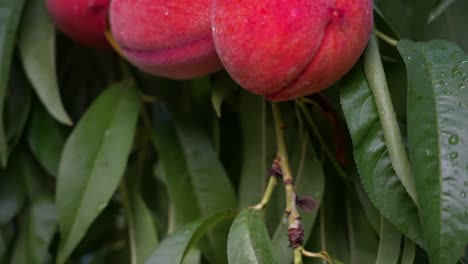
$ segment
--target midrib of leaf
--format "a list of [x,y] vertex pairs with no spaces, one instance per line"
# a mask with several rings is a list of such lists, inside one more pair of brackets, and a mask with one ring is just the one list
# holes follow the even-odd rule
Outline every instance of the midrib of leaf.
[[[68,252],[69,243],[71,236],[74,232],[76,223],[76,216],[79,215],[82,210],[82,206],[83,198],[85,197],[84,193],[88,188],[90,181],[91,177],[87,177],[85,183],[84,187],[80,191],[81,195],[80,196],[77,210],[76,210],[74,215],[72,224],[68,234],[66,243],[64,245],[64,251],[66,248]],[[105,142],[105,133],[101,133],[99,143],[98,150],[94,156],[93,154],[93,160],[91,169],[87,175],[94,175],[96,164],[97,158],[101,156],[103,143]],[[111,116],[106,124],[107,129],[103,130],[106,131],[113,122],[115,118],[118,111],[113,111]],[[117,103],[115,109],[118,109],[122,102],[124,98],[120,95]],[[70,254],[65,251],[61,253],[66,252],[68,256]]]
[[259,257],[256,250],[254,250],[256,247],[255,241],[253,240],[251,235],[252,231],[250,223],[250,219],[248,216],[246,219],[247,221],[248,237],[251,242],[252,247],[249,247],[249,250],[254,253],[252,254],[255,256],[256,262],[256,263],[260,263],[261,257]]

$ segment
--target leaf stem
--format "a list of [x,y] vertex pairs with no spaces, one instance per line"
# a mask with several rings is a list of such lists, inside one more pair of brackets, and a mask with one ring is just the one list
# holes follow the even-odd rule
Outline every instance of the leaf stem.
[[396,47],[398,43],[398,40],[396,40],[387,35],[380,31],[376,29],[374,29],[374,34],[379,38],[385,41],[386,42],[390,45]]
[[303,255],[307,257],[318,258],[325,260],[328,264],[329,263],[333,264],[334,262],[333,260],[326,251],[323,251],[318,253],[310,252],[302,248],[301,249],[302,256]]
[[406,153],[395,112],[392,103],[383,66],[381,60],[376,37],[373,35],[370,40],[364,56],[364,68],[370,89],[374,97],[382,126],[385,140],[393,167],[406,190],[417,206],[418,205],[416,188],[408,157]]
[[254,206],[252,208],[256,210],[262,210],[267,204],[271,198],[273,192],[278,183],[277,179],[275,175],[270,175],[270,178],[266,189],[262,199],[261,202]]
[[293,178],[289,164],[287,151],[284,136],[284,131],[285,127],[278,103],[272,103],[272,109],[274,120],[277,145],[277,157],[275,161],[280,167],[286,194],[286,207],[285,211],[288,216],[288,234],[290,245],[294,250],[294,264],[302,264],[302,255],[300,249],[303,243],[303,233],[304,231],[301,222],[301,217],[296,204],[296,195]]

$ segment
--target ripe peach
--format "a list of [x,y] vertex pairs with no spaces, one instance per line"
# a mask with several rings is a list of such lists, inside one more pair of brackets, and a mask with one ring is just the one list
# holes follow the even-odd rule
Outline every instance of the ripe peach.
[[106,48],[110,47],[106,39],[104,34],[107,24],[107,16],[110,0],[46,0],[47,8],[54,22],[60,30],[74,40],[84,45],[95,48]]
[[373,16],[371,0],[271,0],[267,1],[249,0],[214,0],[211,16],[214,43],[219,56],[226,69],[236,82],[253,93],[261,95],[272,101],[283,101],[318,92],[334,83],[349,71],[359,58],[366,46],[372,29]]
[[125,57],[139,68],[149,73],[174,79],[186,79],[211,73],[223,68],[215,51],[211,35],[210,16],[211,0],[112,0],[110,10],[110,23],[113,36],[120,47]]

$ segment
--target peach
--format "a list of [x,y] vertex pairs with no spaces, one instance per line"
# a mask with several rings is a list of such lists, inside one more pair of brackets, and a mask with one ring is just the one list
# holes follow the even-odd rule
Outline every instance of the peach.
[[373,23],[372,0],[271,0],[267,1],[249,0],[214,0],[211,16],[214,43],[219,56],[226,69],[233,79],[250,92],[261,95],[272,101],[283,101],[318,92],[333,84],[348,72],[356,62],[364,50],[369,39]]
[[125,57],[136,66],[146,72],[173,79],[187,79],[204,75],[214,72],[223,68],[214,48],[211,33],[210,18],[211,0],[112,0],[110,10],[110,23],[113,36]]
[[77,42],[90,47],[97,48],[108,48],[110,47],[104,35],[107,25],[107,17],[110,0],[46,0],[47,8],[54,22],[61,31]]

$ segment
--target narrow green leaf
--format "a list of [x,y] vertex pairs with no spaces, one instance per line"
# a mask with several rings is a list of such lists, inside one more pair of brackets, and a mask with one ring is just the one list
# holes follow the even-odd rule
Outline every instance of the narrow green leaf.
[[238,86],[237,85],[228,75],[224,74],[222,75],[216,75],[213,85],[211,97],[211,102],[216,114],[219,119],[222,115],[221,110],[222,105],[226,98],[236,90]]
[[170,264],[180,264],[181,262],[183,253],[190,239],[197,228],[200,225],[201,221],[198,221],[191,224],[185,226],[181,228],[166,238],[156,249],[145,263],[148,264],[157,264],[161,263]]
[[405,237],[404,244],[404,250],[403,252],[401,264],[413,264],[415,259],[415,252],[416,247],[413,241]]
[[242,132],[243,146],[242,163],[239,187],[239,204],[240,208],[251,206],[259,202],[262,198],[262,194],[266,187],[268,168],[268,162],[267,151],[267,125],[266,102],[262,97],[253,95],[245,91],[240,91],[240,101],[239,105],[240,111],[240,120]]
[[348,194],[346,201],[346,215],[350,248],[350,263],[375,263],[377,258],[378,240],[377,236],[370,224],[368,223],[367,218],[357,199]]
[[240,213],[234,221],[229,232],[228,243],[228,259],[230,264],[243,264],[247,263],[256,264],[266,264],[279,263],[274,257],[274,250],[265,225],[258,211],[250,209],[246,209]]
[[[380,233],[380,220],[381,216],[379,212],[372,203],[366,193],[359,178],[355,179],[353,179],[353,183],[354,189],[362,207],[366,215],[370,225],[373,227],[374,231],[378,234]],[[356,177],[358,177],[357,174]]]
[[432,263],[456,263],[461,251],[468,241],[468,180],[467,176],[468,166],[468,113],[468,108],[466,104],[468,100],[468,77],[468,56],[457,45],[443,41],[435,41],[424,43],[416,43],[408,41],[402,41],[397,47],[405,60],[408,76],[408,139],[410,155],[416,177],[418,191],[420,198],[420,213],[423,232],[429,255]]
[[[346,263],[350,263],[351,252],[350,251],[350,239],[348,235],[345,202],[345,196],[336,194],[345,193],[345,189],[338,180],[336,175],[328,174],[325,180],[325,191],[316,225],[314,227],[311,237],[307,243],[305,249],[312,252],[317,252],[326,251],[330,257],[334,259],[337,264],[342,262]],[[314,263],[326,264],[326,261],[314,258],[307,258],[305,262],[307,264]]]
[[[236,208],[236,203],[234,190],[213,146],[207,136],[187,116],[180,115],[174,119],[164,105],[156,105],[154,109],[155,127],[154,133],[156,146],[163,166],[170,196],[174,203],[176,213],[176,217],[184,216],[181,220],[187,221],[199,215],[206,216],[225,208]],[[222,263],[225,259],[224,251],[229,225],[222,225],[215,228],[208,236],[211,249],[216,249],[207,254],[207,249],[203,248],[205,255],[216,258],[213,262]],[[177,223],[181,223],[180,219]]]
[[20,168],[18,162],[14,161],[8,166],[6,170],[0,173],[0,226],[4,225],[11,221],[13,217],[17,215],[20,211],[24,204],[26,199],[26,193],[22,185],[21,179],[18,176],[18,171]]
[[442,14],[443,14],[448,7],[456,1],[454,0],[438,0],[429,14],[428,23],[432,23],[433,22]]
[[234,209],[224,209],[213,215],[205,218],[195,231],[183,253],[181,262],[185,260],[183,259],[188,259],[188,255],[195,246],[202,236],[211,228],[212,228],[221,222],[225,221],[225,220],[233,218],[237,216],[239,212]]
[[159,163],[158,167],[161,171],[160,175],[164,175],[164,181],[165,181],[170,199],[174,207],[175,219],[174,219],[176,227],[193,221],[200,216],[200,208],[199,201],[194,188],[185,156],[179,139],[177,136],[172,118],[166,107],[160,104],[156,104],[153,108],[154,125],[153,136],[153,140],[159,155]]
[[166,238],[155,250],[145,263],[148,264],[160,264],[158,263],[170,264],[191,263],[186,261],[190,259],[190,253],[199,240],[208,230],[213,228],[220,223],[237,215],[237,210],[226,209],[215,213],[203,219],[187,225],[178,230]]
[[45,1],[41,0],[31,0],[27,2],[23,19],[21,25],[18,44],[22,61],[26,74],[31,82],[40,100],[51,115],[58,121],[71,126],[72,122],[64,108],[60,97],[56,74],[55,51],[55,29],[46,10]]
[[[296,141],[299,143],[292,154],[290,158],[291,167],[295,180],[296,191],[299,198],[308,197],[313,198],[316,205],[312,212],[302,211],[301,209],[301,222],[304,229],[304,241],[308,240],[311,234],[322,200],[325,185],[324,173],[322,168],[322,164],[319,160],[308,137],[304,136],[303,139]],[[293,259],[293,252],[289,246],[289,241],[287,233],[288,227],[286,216],[280,222],[276,230],[272,241],[275,251],[275,256],[279,263],[291,263]]]
[[380,241],[378,251],[378,255],[377,259],[376,264],[397,264],[400,253],[401,234],[396,228],[383,217],[381,215],[381,221],[380,226],[381,224],[380,235]]
[[[186,160],[197,198],[202,216],[206,216],[222,209],[231,208],[236,208],[237,203],[233,186],[228,177],[210,141],[198,126],[197,128],[192,120],[187,116],[179,116],[176,120],[176,132],[179,138]],[[225,262],[226,258],[225,252],[226,238],[229,228],[229,224],[225,224],[216,227],[208,236],[212,250],[213,257],[212,261],[220,264]],[[210,254],[207,255],[210,259]]]
[[136,264],[143,263],[149,256],[158,243],[157,231],[150,211],[144,202],[141,195],[141,180],[142,174],[135,173],[136,169],[127,172],[124,183],[121,183],[121,194],[126,213],[130,239],[129,237],[132,257],[132,263]]
[[6,134],[8,145],[7,143],[10,154],[14,150],[22,135],[27,123],[30,112],[33,99],[32,88],[27,80],[17,57],[15,55],[11,69],[7,95],[8,99],[5,104],[4,115],[4,122],[6,126]]
[[66,131],[49,115],[41,105],[36,104],[33,109],[28,131],[27,139],[30,148],[35,157],[44,168],[52,175],[56,177],[57,176],[60,158],[66,139]]
[[49,246],[57,227],[57,214],[55,205],[51,199],[44,198],[40,198],[36,200],[33,200],[25,215],[21,219],[19,239],[17,243],[13,257],[12,263],[19,264],[38,264],[45,263],[47,260]]
[[384,217],[388,219],[397,229],[420,245],[423,245],[421,230],[417,208],[401,183],[393,168],[384,139],[383,132],[375,102],[373,98],[362,69],[362,65],[358,65],[353,70],[344,80],[341,92],[341,102],[346,121],[352,138],[355,161],[361,178],[362,183],[371,201]]
[[140,105],[138,95],[133,87],[127,83],[122,83],[107,90],[98,97],[82,118],[66,142],[60,163],[57,184],[56,202],[58,208],[61,239],[57,263],[64,263],[72,251],[83,237],[90,225],[109,201],[118,185],[125,168],[133,139]]
[[[4,111],[5,97],[6,95],[10,71],[14,50],[17,32],[22,11],[24,7],[25,0],[0,0],[0,79],[0,116],[3,116]],[[2,167],[6,167],[8,158],[8,149],[5,130],[3,120],[0,118],[0,163]]]

